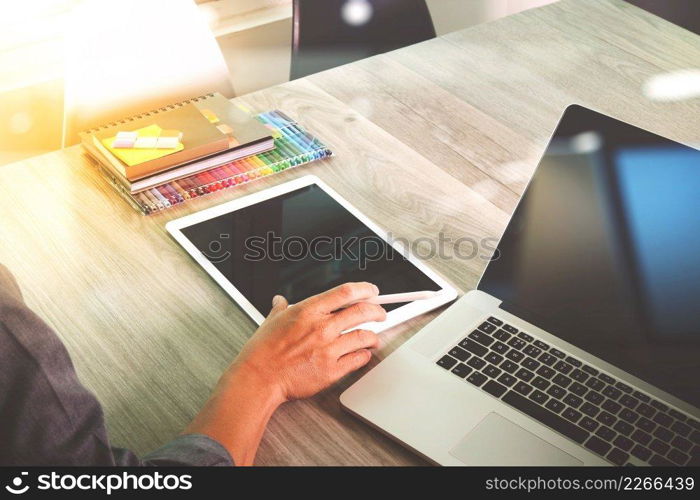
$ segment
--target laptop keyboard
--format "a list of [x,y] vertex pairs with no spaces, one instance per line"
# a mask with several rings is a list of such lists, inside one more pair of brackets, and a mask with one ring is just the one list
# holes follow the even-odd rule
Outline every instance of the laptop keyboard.
[[686,415],[561,351],[494,317],[490,317],[437,361],[438,365],[513,407],[617,465],[627,465],[631,456],[651,465],[700,465],[700,423]]

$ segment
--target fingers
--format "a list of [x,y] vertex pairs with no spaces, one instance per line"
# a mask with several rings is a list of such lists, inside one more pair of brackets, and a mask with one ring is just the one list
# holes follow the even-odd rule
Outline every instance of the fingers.
[[382,306],[365,302],[361,302],[333,313],[330,323],[335,331],[336,329],[339,335],[341,332],[357,326],[363,323],[375,321],[385,321],[387,313]]
[[378,347],[379,343],[379,339],[378,335],[371,331],[367,330],[355,330],[346,334],[342,335],[331,344],[330,348],[332,353],[339,358],[340,358],[349,353],[363,349],[373,349]]
[[365,349],[361,349],[347,354],[341,357],[338,361],[338,368],[339,372],[338,376],[342,377],[366,365],[371,360],[371,354],[369,350]]
[[365,282],[359,282],[355,283],[346,283],[338,286],[332,289],[302,301],[307,305],[317,308],[320,313],[329,313],[355,302],[369,299],[378,295],[379,291],[375,285]]
[[288,303],[285,297],[279,295],[275,295],[272,300],[272,308],[270,312],[270,315],[280,312],[284,310],[288,307]]

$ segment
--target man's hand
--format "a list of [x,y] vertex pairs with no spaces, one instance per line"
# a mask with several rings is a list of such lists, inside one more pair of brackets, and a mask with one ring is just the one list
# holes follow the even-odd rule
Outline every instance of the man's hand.
[[213,395],[203,410],[187,429],[186,433],[202,433],[214,438],[226,447],[238,465],[251,464],[268,420],[277,407],[285,401],[309,397],[324,389],[347,374],[365,365],[372,358],[369,350],[378,346],[378,338],[372,331],[352,329],[362,323],[385,320],[386,314],[383,307],[363,302],[379,294],[377,287],[369,283],[348,283],[290,306],[284,297],[275,295],[271,312],[221,379]]
[[353,330],[345,334],[340,333],[366,322],[386,320],[386,311],[380,306],[361,302],[342,308],[351,303],[368,299],[379,294],[377,286],[367,283],[348,283],[290,306],[283,296],[275,296],[270,314],[239,355],[234,365],[234,370],[247,370],[259,377],[263,386],[280,397],[280,402],[294,399],[310,397],[349,373],[365,365],[372,358],[369,350],[378,346],[377,334],[367,330]]

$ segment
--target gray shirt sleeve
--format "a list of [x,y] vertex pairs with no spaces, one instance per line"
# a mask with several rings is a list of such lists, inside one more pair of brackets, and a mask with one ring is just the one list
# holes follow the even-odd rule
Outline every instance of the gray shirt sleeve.
[[102,408],[98,401],[79,381],[67,351],[55,333],[24,304],[19,287],[7,269],[0,265],[0,423],[0,466],[15,465],[166,466],[170,465],[197,466],[233,465],[233,461],[226,449],[211,438],[201,435],[183,435],[141,459],[131,451],[112,447],[109,443]]

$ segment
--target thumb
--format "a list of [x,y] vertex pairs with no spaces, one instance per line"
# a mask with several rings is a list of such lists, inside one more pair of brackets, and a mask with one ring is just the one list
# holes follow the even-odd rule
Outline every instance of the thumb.
[[279,295],[275,295],[272,300],[272,308],[269,314],[273,314],[284,310],[288,307],[288,303],[285,297]]

